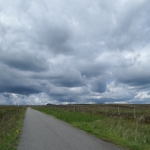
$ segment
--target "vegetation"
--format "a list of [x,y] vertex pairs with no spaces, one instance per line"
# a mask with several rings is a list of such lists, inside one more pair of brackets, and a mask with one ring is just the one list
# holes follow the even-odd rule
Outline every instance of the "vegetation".
[[[96,107],[96,110],[95,107],[90,109],[90,106],[88,109],[83,106],[73,106],[73,107],[68,105],[68,106],[53,106],[33,107],[36,109],[43,112],[54,116],[59,119],[63,120],[69,123],[74,126],[86,131],[87,132],[93,134],[101,139],[115,144],[130,150],[150,150],[150,126],[149,128],[150,123],[144,120],[143,118],[144,116],[143,111],[139,111],[140,113],[135,115],[137,115],[140,117],[135,117],[133,113],[134,110],[127,112],[127,116],[122,112],[123,115],[118,114],[118,112],[116,112],[112,111],[111,114],[109,109],[109,113],[107,109],[99,111]],[[145,116],[149,117],[148,116],[149,112],[148,114],[147,110]],[[142,112],[142,116],[138,115]],[[103,109],[105,108],[104,106]],[[132,118],[131,116],[132,113]]]
[[26,108],[24,107],[12,106],[14,107],[2,107],[1,105],[0,110],[0,150],[16,150],[19,141],[21,130],[23,123],[24,118],[25,116],[25,112]]

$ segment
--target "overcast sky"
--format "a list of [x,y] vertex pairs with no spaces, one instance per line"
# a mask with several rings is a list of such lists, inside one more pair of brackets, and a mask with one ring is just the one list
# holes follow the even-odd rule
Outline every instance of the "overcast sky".
[[67,0],[63,1],[59,0],[4,0],[0,0],[0,104],[43,104],[47,103],[58,104],[65,104],[71,101],[71,103],[150,103],[150,0],[91,0]]

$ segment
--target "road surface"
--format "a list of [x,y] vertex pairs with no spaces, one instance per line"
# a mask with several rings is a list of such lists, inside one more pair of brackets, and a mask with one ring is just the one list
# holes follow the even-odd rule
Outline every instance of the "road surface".
[[107,143],[96,138],[81,130],[77,129],[62,121],[54,118],[55,117],[50,116],[35,110],[28,108],[27,110],[21,137],[20,142],[18,146],[18,150],[124,150],[112,144]]

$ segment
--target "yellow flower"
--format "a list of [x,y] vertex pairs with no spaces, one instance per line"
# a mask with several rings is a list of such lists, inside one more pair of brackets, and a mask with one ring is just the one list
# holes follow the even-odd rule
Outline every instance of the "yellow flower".
[[16,130],[16,133],[18,133],[18,130]]

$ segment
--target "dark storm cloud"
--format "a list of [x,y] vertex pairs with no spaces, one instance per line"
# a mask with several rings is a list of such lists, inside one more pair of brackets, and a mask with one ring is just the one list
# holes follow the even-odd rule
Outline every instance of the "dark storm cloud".
[[144,75],[142,78],[142,76],[138,78],[138,77],[135,76],[135,78],[131,78],[120,80],[120,82],[127,84],[131,86],[135,86],[143,88],[148,87],[149,87],[150,83],[150,77],[145,78]]
[[3,86],[3,89],[0,88],[0,92],[6,92],[20,94],[25,94],[26,95],[36,93],[40,93],[41,91],[41,90],[35,87],[30,86],[32,87],[27,86],[29,87],[23,87],[23,85],[19,85],[21,86],[11,86],[13,87],[9,86],[5,86],[7,87]]
[[12,93],[23,94],[27,95],[30,94],[38,93],[42,92],[42,88],[41,84],[36,82],[37,81],[31,80],[30,80],[28,75],[26,74],[25,76],[24,72],[20,72],[19,70],[15,70],[11,69],[4,65],[0,65],[0,73],[1,71],[0,78],[1,78],[0,83],[0,93],[7,92]]
[[52,68],[53,64],[50,65],[50,70],[49,72],[36,74],[31,75],[31,78],[36,79],[44,80],[51,83],[52,84],[58,87],[78,87],[86,85],[85,81],[85,77],[81,75],[81,73],[77,70],[72,68],[68,69],[62,68]]
[[49,95],[53,97],[53,99],[55,99],[59,100],[59,103],[64,103],[62,104],[71,103],[69,102],[74,103],[87,103],[85,98],[82,98],[81,95],[84,95],[89,94],[90,91],[84,86],[82,87],[71,87],[73,88],[67,87],[57,87],[53,86],[49,92],[48,90]]
[[27,80],[25,81],[25,79],[21,80],[16,80],[12,78],[10,78],[9,81],[6,79],[5,78],[4,82],[0,82],[1,87],[0,88],[0,93],[6,92],[20,94],[24,94],[26,95],[31,94],[38,93],[42,92],[42,86],[39,85],[34,83],[23,83],[23,82],[27,82]]
[[32,0],[20,1],[20,0],[11,2],[8,0],[0,1],[0,100],[0,104],[33,104],[58,103],[68,103],[70,100],[74,103],[103,103],[107,102],[133,103],[147,103],[149,100],[150,70],[149,72],[150,27],[150,2],[147,0],[133,0],[132,2],[128,0],[118,0],[114,2],[110,0],[95,0],[91,2],[90,0],[84,0],[80,2],[75,0],[71,1],[67,0],[63,2],[58,0],[52,1],[41,0],[37,1]]
[[52,83],[59,87],[75,87],[82,86],[85,84],[83,82],[75,78],[71,78],[63,77],[65,78],[62,77],[58,79],[54,79],[50,82]]
[[24,71],[31,71],[40,72],[48,70],[48,66],[45,60],[42,59],[44,58],[39,58],[33,55],[28,55],[30,54],[26,55],[27,54],[23,55],[24,54],[18,55],[20,54],[15,54],[15,57],[10,56],[2,57],[1,58],[1,62],[9,66],[10,67]]
[[106,82],[104,81],[96,81],[96,82],[92,84],[92,89],[91,87],[92,91],[102,93],[106,91]]
[[81,63],[81,66],[78,68],[82,71],[80,72],[87,77],[99,76],[99,75],[104,73],[105,72],[104,68],[105,70],[104,66],[103,66],[100,64],[89,62],[84,62],[86,63],[82,65]]
[[84,86],[85,84],[84,78],[79,74],[77,73],[76,75],[76,72],[71,72],[73,71],[69,72],[69,70],[67,73],[66,71],[63,75],[56,78],[54,78],[50,80],[52,84],[54,84],[59,87],[77,87]]
[[[150,72],[148,68],[148,64],[146,62],[150,61],[149,60],[148,56],[137,56],[140,58],[127,58],[125,61],[122,57],[122,60],[120,60],[120,65],[115,67],[114,72],[114,74],[119,82],[126,84],[130,86],[138,89],[143,88],[145,89],[149,87],[150,83]],[[142,58],[144,60],[139,60]],[[122,63],[123,62],[125,63]]]
[[3,96],[9,98],[11,96],[7,93],[3,93]]

